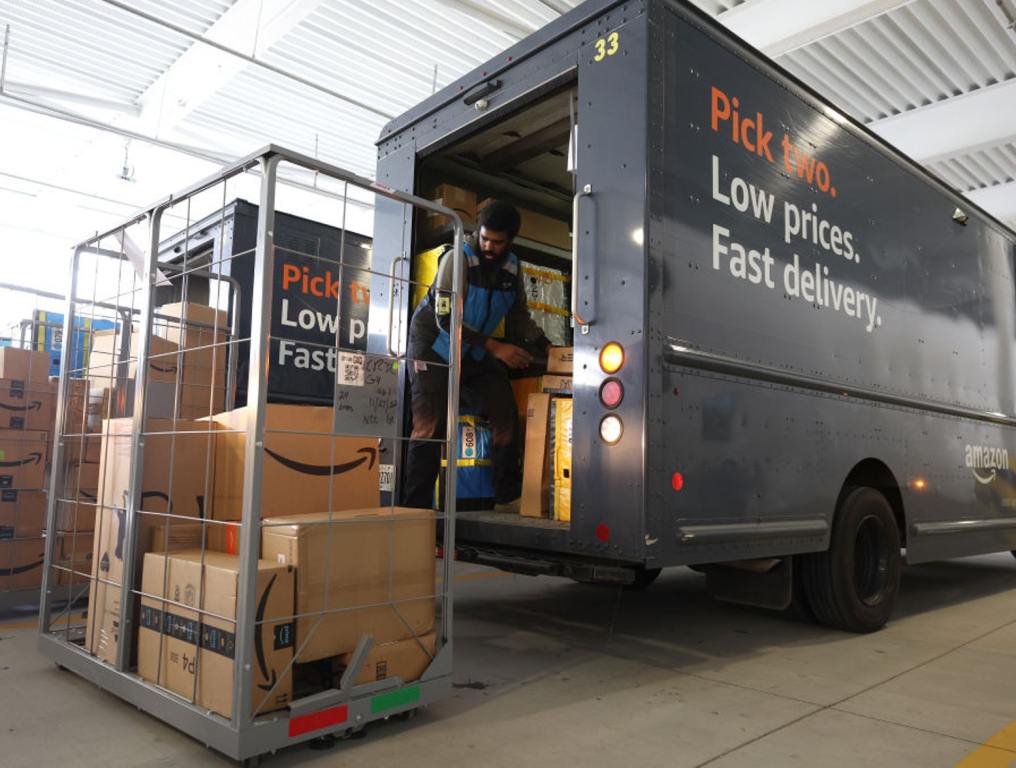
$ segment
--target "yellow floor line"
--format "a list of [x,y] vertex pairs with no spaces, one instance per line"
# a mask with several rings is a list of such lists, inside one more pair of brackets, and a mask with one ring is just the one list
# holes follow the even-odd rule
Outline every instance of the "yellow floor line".
[[957,764],[955,768],[1010,768],[1016,764],[1016,721],[1014,721],[987,740],[984,744]]

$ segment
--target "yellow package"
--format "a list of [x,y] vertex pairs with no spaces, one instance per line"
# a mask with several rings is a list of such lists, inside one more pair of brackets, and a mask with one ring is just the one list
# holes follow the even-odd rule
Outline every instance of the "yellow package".
[[551,403],[552,440],[551,451],[551,506],[553,519],[565,521],[570,521],[572,477],[573,400],[569,397],[554,397]]

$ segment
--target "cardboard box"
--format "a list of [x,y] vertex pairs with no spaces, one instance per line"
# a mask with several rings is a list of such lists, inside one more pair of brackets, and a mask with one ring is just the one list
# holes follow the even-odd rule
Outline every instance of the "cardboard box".
[[[235,664],[235,644],[239,564],[239,557],[220,553],[206,552],[194,551],[184,551],[169,556],[153,553],[145,555],[141,588],[146,595],[141,602],[138,645],[138,675],[229,719],[232,715]],[[257,582],[258,632],[253,677],[252,712],[259,714],[284,708],[292,698],[293,615],[294,575],[291,567],[263,560],[258,562]],[[170,604],[149,595],[157,595],[185,605]]]
[[[123,555],[125,510],[131,479],[130,447],[133,418],[106,420],[99,470],[99,507],[95,516],[95,532],[90,607],[86,631],[86,649],[112,663],[116,655],[120,629],[120,585],[123,580]],[[146,426],[141,509],[150,512],[203,517],[206,489],[214,486],[214,433],[209,431],[209,421],[149,419]],[[163,523],[157,515],[138,515],[138,541],[141,552],[151,539],[151,529]]]
[[[426,670],[436,653],[436,635],[432,632],[421,637],[388,643],[374,644],[371,649],[355,682],[356,686],[392,678],[399,678],[405,684],[419,679]],[[352,652],[337,657],[334,671],[338,679],[352,660]]]
[[[224,311],[193,302],[164,305],[157,310],[159,317],[155,318],[154,332],[183,350],[181,357],[183,367],[180,394],[180,416],[184,418],[202,418],[225,410],[226,394],[226,366],[230,348],[224,344],[229,338],[228,314]],[[164,317],[181,318],[177,323]]]
[[8,430],[0,429],[0,489],[38,490],[43,489],[48,441],[48,433],[41,431],[17,430]]
[[64,435],[75,435],[96,434],[101,432],[102,420],[113,416],[109,409],[110,388],[102,386],[91,386],[87,379],[72,379],[68,383],[64,420],[62,431]]
[[[442,184],[435,188],[430,198],[435,202],[453,210],[458,214],[466,227],[475,226],[477,211],[476,193],[450,184]],[[425,230],[432,231],[451,225],[451,220],[447,217],[427,211],[425,218]]]
[[262,558],[296,567],[297,606],[296,646],[299,651],[297,662],[307,662],[353,651],[363,634],[371,635],[378,644],[426,634],[433,626],[435,607],[435,520],[428,510],[387,507],[335,512],[330,523],[328,513],[267,519],[262,530]]
[[[137,363],[141,342],[139,329],[133,328],[130,333],[129,347],[126,356],[122,352],[124,330],[120,329],[99,330],[94,332],[92,344],[88,360],[88,377],[91,387],[113,387],[119,382],[136,379]],[[151,339],[149,354],[149,381],[176,382],[179,362],[178,357],[172,353],[177,352],[177,344],[154,335]]]
[[55,567],[51,569],[51,583],[58,585],[83,584],[88,582],[92,571],[92,559],[94,555],[94,541],[92,532],[57,532],[53,563]]
[[573,400],[568,397],[554,397],[551,403],[551,422],[552,426],[550,456],[551,471],[550,480],[550,502],[552,518],[556,520],[569,521],[571,516],[572,464],[572,450]]
[[4,540],[41,537],[46,526],[47,496],[43,491],[29,491],[6,489],[0,491],[0,540]]
[[48,383],[51,361],[49,353],[10,347],[0,347],[0,379],[16,380],[23,382],[29,382]]
[[523,484],[521,500],[521,515],[529,517],[546,517],[548,510],[549,479],[547,470],[548,462],[548,425],[551,395],[542,393],[534,393],[529,395],[527,407],[527,418],[523,467]]
[[41,587],[45,552],[45,540],[41,538],[35,539],[0,540],[0,592],[9,590],[34,589]]
[[165,522],[159,522],[157,517],[148,527],[144,552],[172,552],[191,549],[201,549],[203,544],[205,549],[234,555],[238,554],[240,530],[239,525],[212,521],[192,522],[168,518]]
[[0,379],[0,429],[32,430],[53,431],[55,421],[56,386],[49,382],[33,381],[25,382],[13,379]]
[[573,393],[573,381],[570,376],[554,375],[549,375],[511,379],[511,383],[516,405],[520,428],[520,436],[523,443],[525,438],[528,401],[529,394],[544,392],[550,394],[569,395]]
[[100,462],[97,460],[88,462],[69,461],[64,463],[65,468],[63,490],[57,505],[57,526],[59,530],[70,531],[94,531],[96,514],[99,502],[99,480]]
[[[521,207],[517,207],[521,220],[519,237],[547,244],[565,250],[571,250],[571,238],[569,222],[550,217]],[[477,214],[493,202],[495,198],[487,198],[478,204],[476,208]]]
[[[265,456],[262,468],[262,518],[269,517],[375,507],[380,503],[379,442],[377,438],[361,436],[332,436],[333,410],[327,407],[268,404],[265,418]],[[243,408],[213,416],[219,430],[216,440],[216,468],[212,515],[218,520],[239,520],[241,516],[248,409]]]
[[574,364],[574,351],[573,347],[552,347],[549,351],[547,369],[548,373],[568,376],[572,376]]

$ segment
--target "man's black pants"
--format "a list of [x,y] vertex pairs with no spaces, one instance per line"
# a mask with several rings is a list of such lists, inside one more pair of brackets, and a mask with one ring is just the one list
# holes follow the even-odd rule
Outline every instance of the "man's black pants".
[[[402,492],[402,505],[415,508],[431,508],[446,435],[448,372],[447,365],[428,349],[410,362],[411,400],[413,426],[409,445]],[[517,442],[517,413],[513,394],[506,369],[489,355],[479,362],[467,357],[463,362],[460,378],[460,407],[483,415],[492,428],[494,489],[496,502],[507,502],[518,498],[521,492],[521,475]]]

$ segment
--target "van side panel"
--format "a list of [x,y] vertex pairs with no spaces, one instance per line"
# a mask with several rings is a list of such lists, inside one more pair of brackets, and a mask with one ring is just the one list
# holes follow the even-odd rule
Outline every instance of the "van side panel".
[[863,460],[880,461],[899,482],[910,561],[1016,547],[1016,488],[1007,457],[1016,455],[1016,434],[992,414],[1014,414],[1014,324],[1013,243],[1007,233],[976,214],[963,227],[951,218],[957,201],[844,124],[841,118],[766,65],[702,30],[667,3],[657,18],[663,35],[662,88],[655,101],[663,116],[651,186],[650,311],[662,364],[659,402],[664,428],[650,450],[660,450],[685,482],[675,491],[669,472],[650,472],[649,497],[671,522],[660,548],[670,562],[699,562],[824,549],[837,497],[849,472]]

